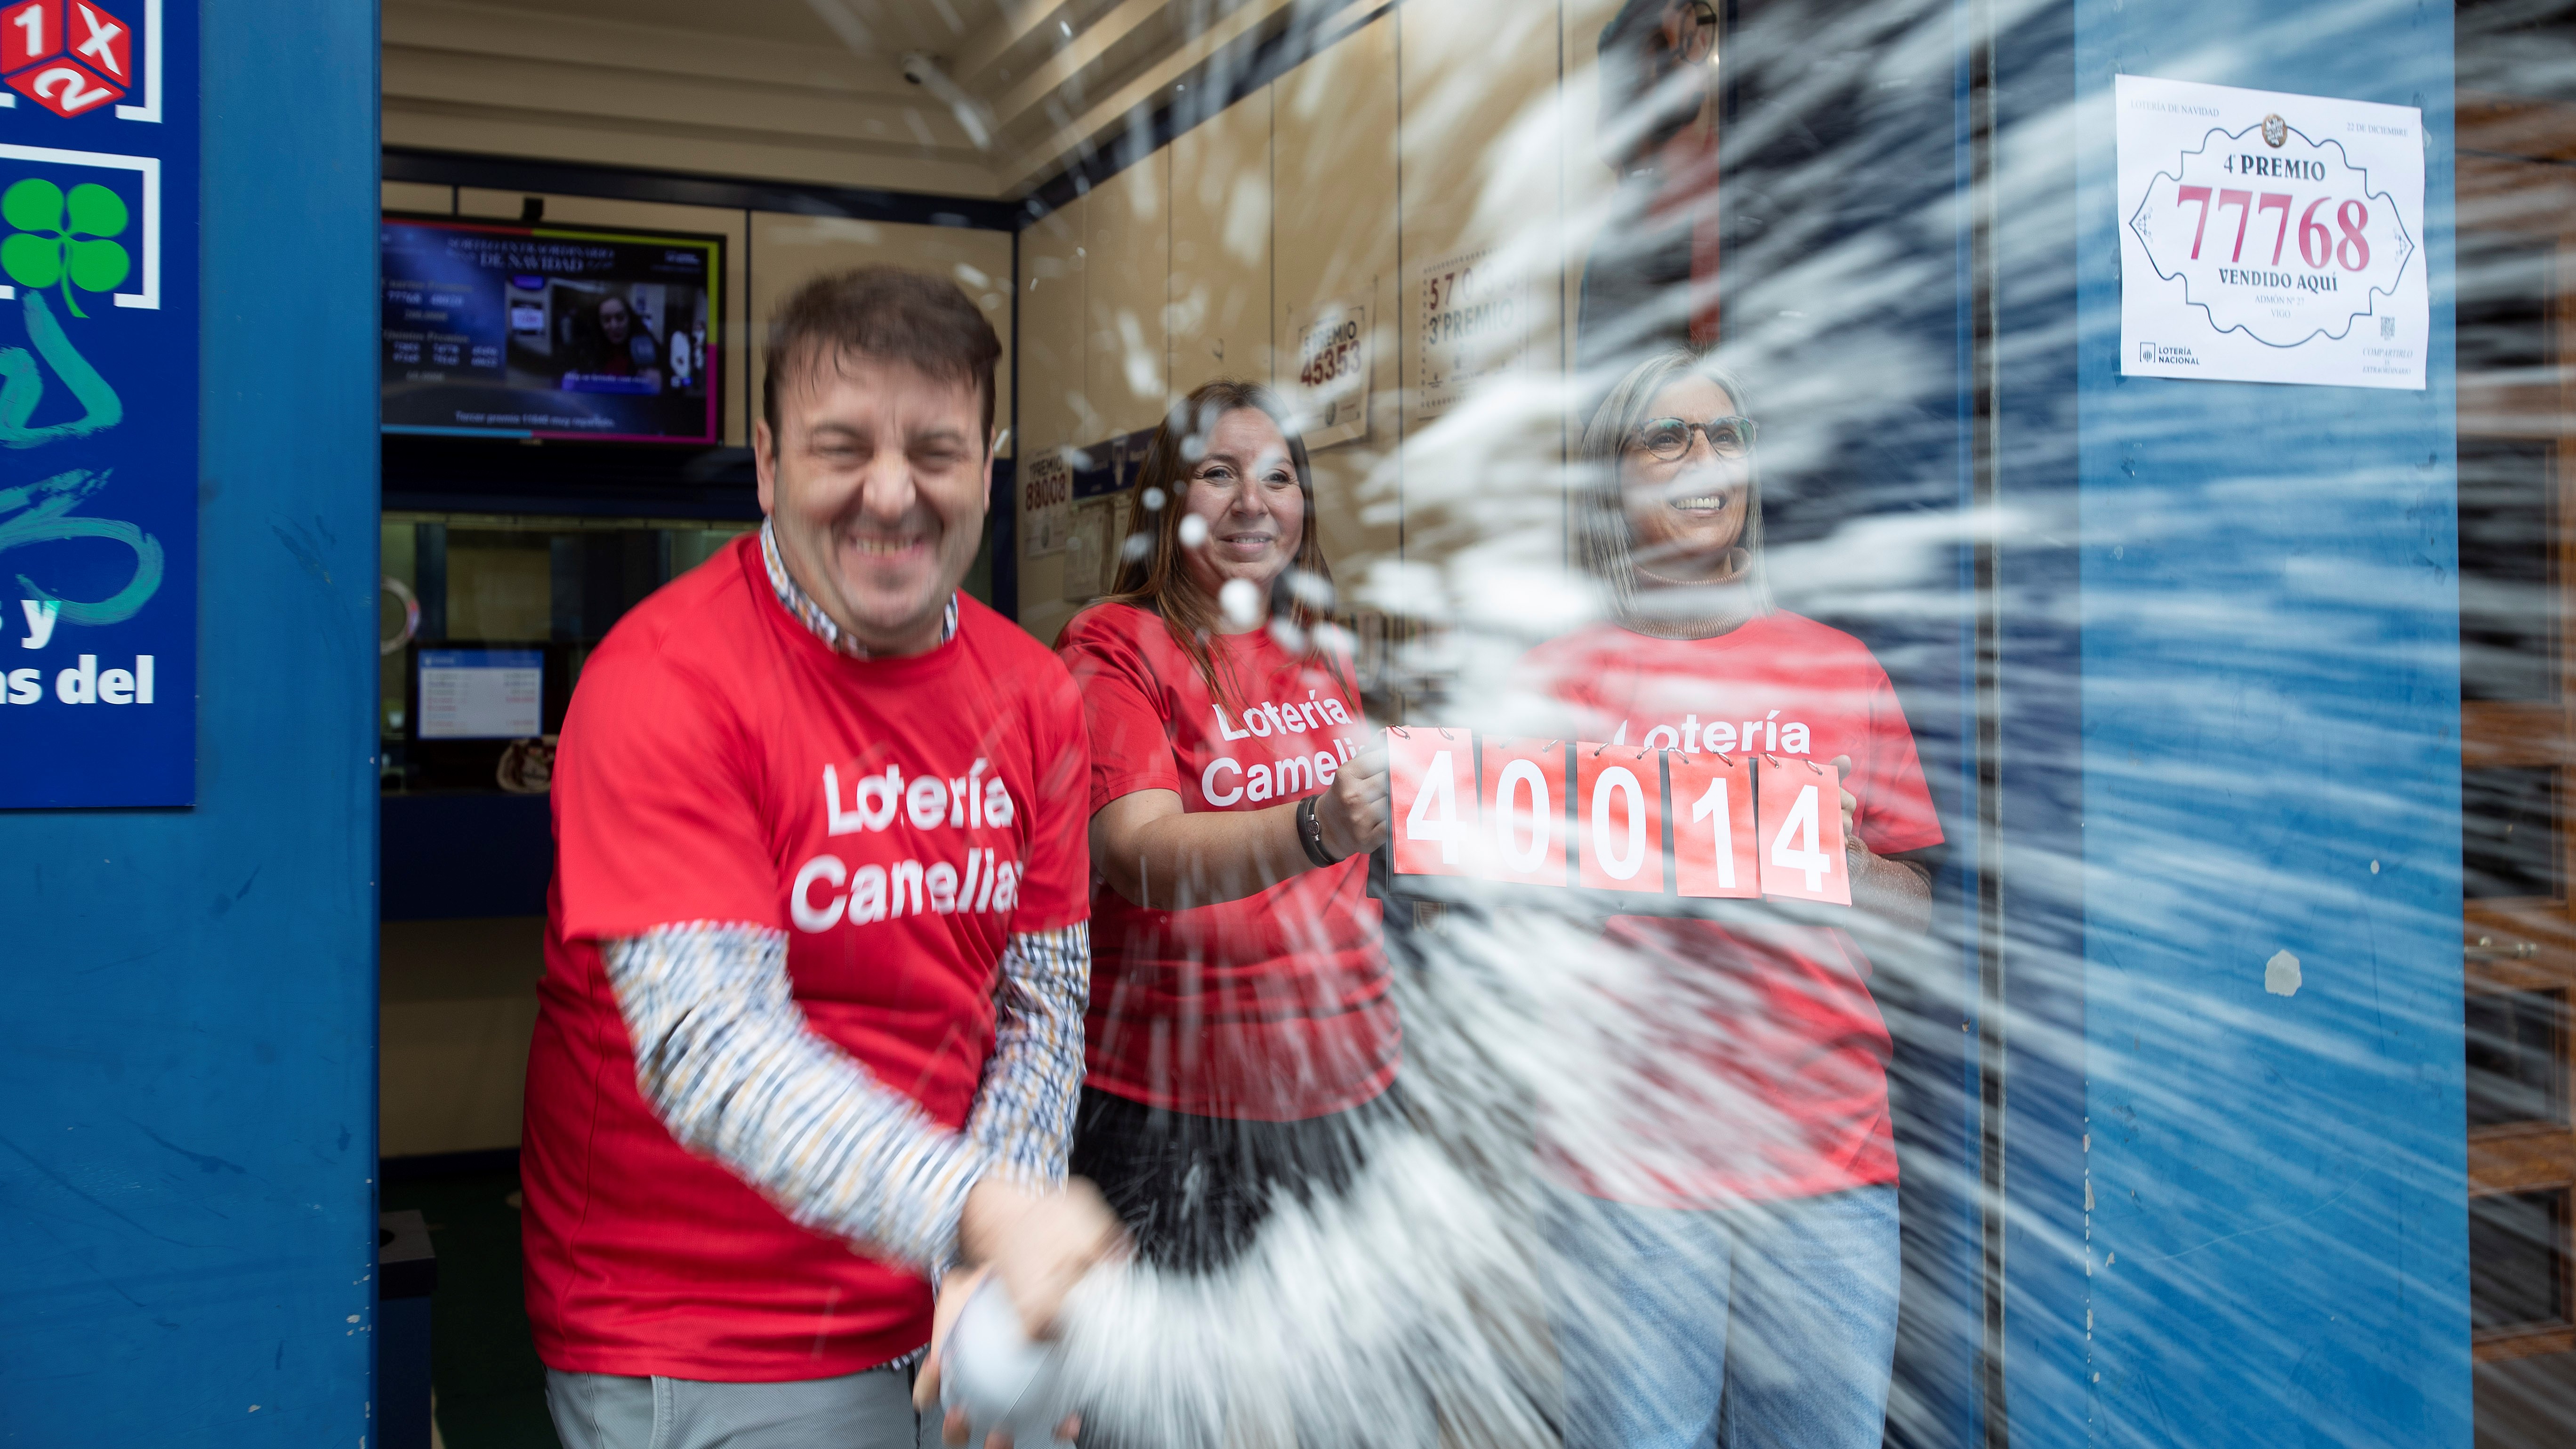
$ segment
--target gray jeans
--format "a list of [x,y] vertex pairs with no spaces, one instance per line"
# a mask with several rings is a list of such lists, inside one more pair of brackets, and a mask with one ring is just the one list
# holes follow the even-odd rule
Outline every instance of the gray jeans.
[[788,1382],[732,1383],[547,1371],[547,1401],[563,1449],[936,1449],[940,1441],[938,1412],[915,1415],[910,1397],[915,1372],[908,1366],[880,1368],[833,1378]]

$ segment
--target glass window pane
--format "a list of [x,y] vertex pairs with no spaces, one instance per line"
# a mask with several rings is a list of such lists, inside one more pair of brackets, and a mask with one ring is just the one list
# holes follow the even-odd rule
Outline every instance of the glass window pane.
[[2554,771],[2543,766],[2463,770],[2462,782],[2464,890],[2468,899],[2555,898],[2560,894],[2556,844]]
[[2470,1291],[2473,1329],[2484,1330],[2554,1324],[2566,1321],[2565,1244],[2569,1190],[2499,1194],[2470,1199]]
[[2457,357],[2461,372],[2512,373],[2511,381],[2545,381],[2549,365],[2548,306],[2553,288],[2554,236],[2481,228],[2463,228],[2458,265]]
[[2565,1067],[2567,992],[2555,991],[2475,993],[2466,998],[2468,1123],[2473,1128],[2532,1122],[2564,1123],[2568,1120]]
[[2463,697],[2470,700],[2543,701],[2559,697],[2559,605],[2553,586],[2554,540],[2548,444],[2463,439],[2460,445],[2460,546],[2462,677]]

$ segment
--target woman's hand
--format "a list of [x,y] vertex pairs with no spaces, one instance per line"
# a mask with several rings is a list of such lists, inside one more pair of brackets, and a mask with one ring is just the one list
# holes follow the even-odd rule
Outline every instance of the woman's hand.
[[[1920,933],[1930,926],[1929,869],[1916,859],[1883,857],[1873,852],[1855,830],[1856,798],[1847,788],[1840,791],[1842,822],[1854,904],[1910,931]],[[1830,760],[1839,778],[1848,778],[1853,766],[1849,755],[1841,755]]]
[[[1243,899],[1314,868],[1300,837],[1305,800],[1299,797],[1260,810],[1187,810],[1178,791],[1147,789],[1113,799],[1094,812],[1090,829],[1092,865],[1099,879],[1126,901],[1147,909],[1174,910]],[[1323,849],[1338,862],[1374,846],[1384,838],[1389,814],[1388,769],[1383,749],[1363,749],[1313,801]]]
[[[1846,788],[1841,788],[1839,792],[1843,837],[1847,843],[1856,840],[1855,830],[1856,796]],[[1848,778],[1853,768],[1849,755],[1838,755],[1829,762],[1837,772],[1838,780]]]
[[1364,749],[1337,773],[1332,785],[1317,799],[1316,817],[1325,850],[1338,861],[1374,847],[1385,838],[1389,813],[1389,788],[1387,758],[1382,747]]

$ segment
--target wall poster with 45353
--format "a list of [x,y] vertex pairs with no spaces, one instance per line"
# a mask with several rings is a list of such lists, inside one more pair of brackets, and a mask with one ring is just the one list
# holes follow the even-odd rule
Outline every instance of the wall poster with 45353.
[[197,8],[193,0],[0,0],[0,809],[189,805],[195,800],[199,389]]

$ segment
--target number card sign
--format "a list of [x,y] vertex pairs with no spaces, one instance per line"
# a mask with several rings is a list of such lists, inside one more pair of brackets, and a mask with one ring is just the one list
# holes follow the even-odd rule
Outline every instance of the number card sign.
[[1476,796],[1473,736],[1465,730],[1395,728],[1387,732],[1393,870],[1401,875],[1472,875]]
[[0,6],[0,381],[0,654],[0,808],[187,806],[195,801],[199,348],[197,6],[185,0],[23,0]]
[[1803,759],[1764,757],[1757,762],[1757,838],[1762,844],[1760,865],[1762,892],[1769,897],[1851,904],[1840,808],[1840,779],[1836,769]]
[[2116,82],[2117,185],[2121,244],[2121,371],[2126,375],[2422,390],[2430,335],[2426,267],[2420,256],[2424,184],[2423,129],[2420,109],[2123,75]]
[[1754,789],[1749,757],[1730,760],[1722,755],[1666,754],[1678,894],[1698,898],[1755,898],[1762,894],[1757,848]]
[[1415,421],[1428,421],[1464,398],[1476,384],[1519,366],[1526,343],[1528,302],[1521,284],[1496,263],[1490,250],[1481,250],[1419,263],[1413,281],[1416,371],[1409,408]]
[[1579,883],[1588,888],[1661,894],[1663,887],[1663,796],[1659,752],[1639,746],[1585,744],[1576,746],[1577,828],[1580,842]]
[[1393,875],[1469,877],[1500,882],[1706,899],[1789,899],[1851,905],[1838,770],[1803,757],[1735,756],[1620,744],[1481,738],[1463,729],[1401,728],[1387,731],[1390,796],[1390,865]]
[[1058,450],[1049,448],[1032,451],[1028,459],[1023,494],[1027,555],[1032,557],[1062,552],[1069,531],[1072,481],[1072,469]]
[[1368,304],[1348,305],[1328,302],[1315,307],[1296,318],[1299,409],[1307,421],[1302,436],[1310,451],[1367,436],[1371,385],[1371,328]]
[[1488,738],[1481,741],[1479,797],[1485,826],[1480,876],[1504,882],[1561,886],[1567,884],[1568,742]]

